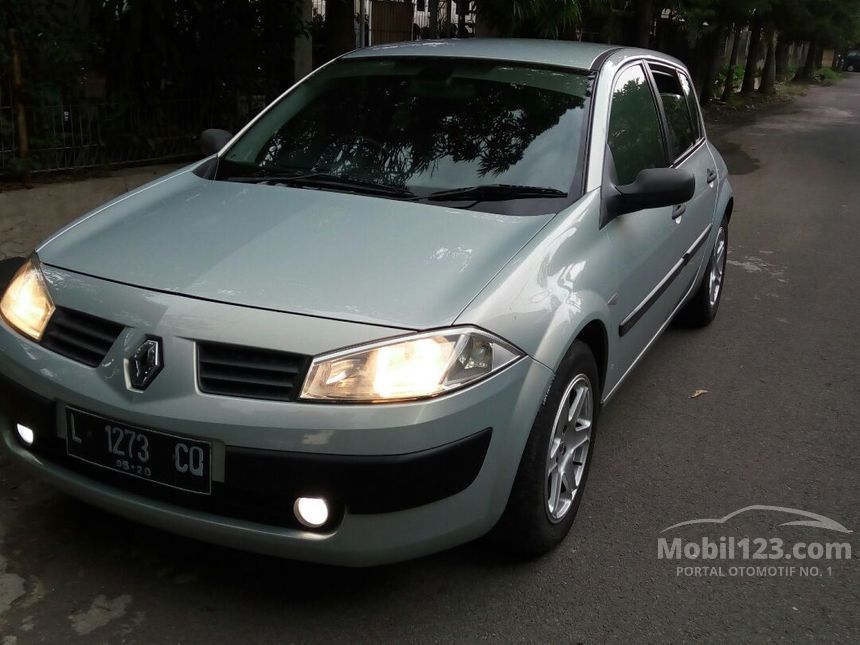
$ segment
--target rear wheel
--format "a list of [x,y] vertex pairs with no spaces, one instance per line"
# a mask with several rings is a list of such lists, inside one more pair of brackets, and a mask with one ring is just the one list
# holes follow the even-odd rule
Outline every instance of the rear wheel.
[[695,293],[677,316],[677,322],[683,325],[691,327],[701,327],[709,325],[716,316],[722,296],[723,291],[728,248],[728,220],[723,219],[717,234],[710,258],[700,285]]
[[593,442],[600,410],[599,372],[593,354],[585,343],[576,341],[560,366],[556,378],[532,428],[506,509],[491,536],[504,550],[515,555],[530,557],[548,552],[562,541],[570,530],[581,501],[593,451]]

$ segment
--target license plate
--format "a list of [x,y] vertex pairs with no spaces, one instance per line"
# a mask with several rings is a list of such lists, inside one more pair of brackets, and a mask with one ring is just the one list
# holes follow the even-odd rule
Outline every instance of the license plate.
[[211,443],[129,425],[77,410],[67,409],[67,451],[70,456],[123,474],[185,491],[202,494],[211,494]]

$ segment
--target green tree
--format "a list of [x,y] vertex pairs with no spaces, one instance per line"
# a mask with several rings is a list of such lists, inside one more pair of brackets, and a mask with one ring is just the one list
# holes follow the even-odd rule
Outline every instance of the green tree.
[[759,6],[754,11],[750,27],[750,34],[748,50],[743,80],[740,92],[745,95],[752,93],[755,89],[755,83],[758,72],[758,63],[761,53],[762,36],[765,24],[763,15],[766,10],[763,6]]
[[784,56],[789,42],[807,43],[806,56],[802,66],[798,69],[795,79],[806,81],[811,80],[816,71],[821,65],[822,54],[825,48],[833,48],[838,50],[851,44],[860,36],[860,0],[773,0],[773,7],[770,17],[778,33],[779,42],[776,57],[777,75],[784,74]]
[[581,23],[583,8],[595,4],[604,4],[598,0],[476,0],[478,20],[487,22],[500,36],[513,37],[533,37],[556,38],[563,34],[572,32]]

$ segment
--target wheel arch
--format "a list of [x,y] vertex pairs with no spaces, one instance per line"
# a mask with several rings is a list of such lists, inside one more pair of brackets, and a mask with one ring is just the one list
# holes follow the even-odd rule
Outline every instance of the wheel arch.
[[720,184],[714,212],[714,223],[715,229],[722,222],[723,218],[730,222],[734,208],[734,192],[727,176]]
[[602,393],[604,390],[608,365],[608,333],[605,325],[600,319],[593,319],[585,324],[571,343],[571,347],[578,340],[584,342],[589,348],[594,356],[597,363],[600,380],[600,392]]
[[[593,306],[584,308],[578,319],[571,320],[571,310],[563,309],[557,313],[555,320],[540,343],[535,358],[557,372],[561,362],[569,353],[574,344],[578,340],[586,344],[592,352],[597,362],[601,394],[608,379],[612,356],[609,334],[608,312],[605,301],[600,301],[595,294],[582,293],[584,306],[587,302]],[[597,305],[603,304],[602,308]]]

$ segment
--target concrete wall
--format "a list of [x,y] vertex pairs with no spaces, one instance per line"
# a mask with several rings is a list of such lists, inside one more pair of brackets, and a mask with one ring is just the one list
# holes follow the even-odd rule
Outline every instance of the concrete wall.
[[106,177],[38,185],[30,189],[16,189],[0,192],[0,260],[8,257],[28,255],[38,243],[69,222],[109,200],[170,172],[181,166],[173,164],[129,169],[117,171]]

